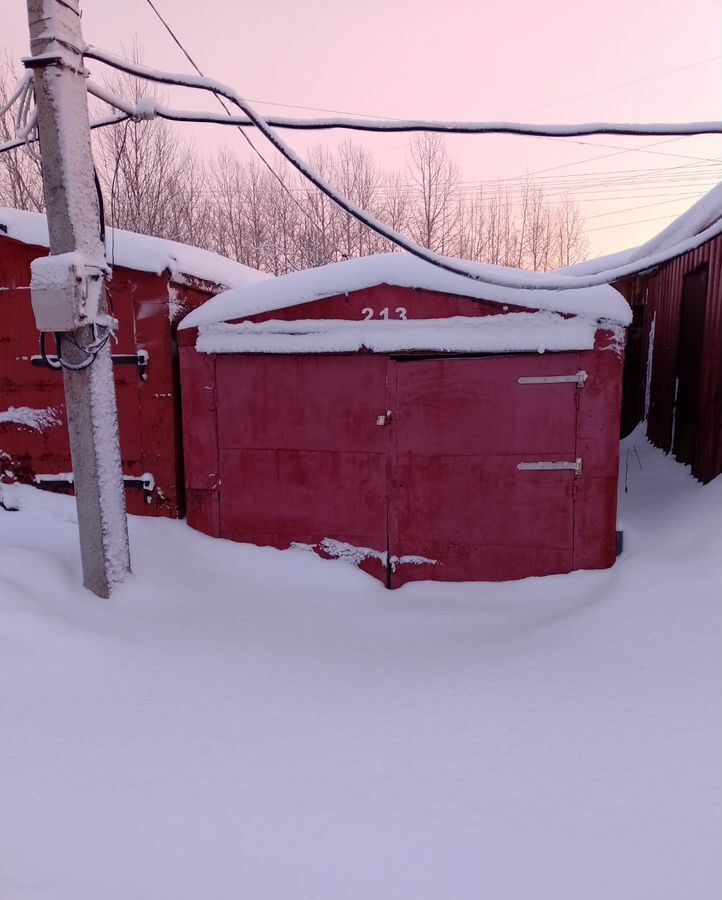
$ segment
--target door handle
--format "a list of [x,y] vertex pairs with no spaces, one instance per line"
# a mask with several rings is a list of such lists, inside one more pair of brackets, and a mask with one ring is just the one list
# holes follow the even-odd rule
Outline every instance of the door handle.
[[392,415],[392,410],[387,410],[385,414],[377,417],[376,422],[377,426],[383,426],[387,424],[391,421]]

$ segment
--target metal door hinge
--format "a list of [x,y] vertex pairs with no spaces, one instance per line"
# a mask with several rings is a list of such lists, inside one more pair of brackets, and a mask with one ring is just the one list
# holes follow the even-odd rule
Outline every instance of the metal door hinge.
[[576,475],[582,475],[582,459],[578,458],[574,461],[550,461],[528,462],[522,462],[517,464],[517,469],[521,471],[526,471],[537,470],[541,471],[546,470],[573,470]]
[[581,388],[589,377],[587,371],[581,370],[572,375],[533,376],[518,377],[518,384],[541,384],[564,383],[576,383],[577,387]]

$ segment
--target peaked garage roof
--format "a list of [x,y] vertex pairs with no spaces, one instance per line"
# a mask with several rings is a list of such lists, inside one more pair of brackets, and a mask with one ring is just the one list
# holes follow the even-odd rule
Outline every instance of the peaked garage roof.
[[406,253],[388,253],[347,260],[274,278],[266,282],[230,290],[212,298],[185,318],[179,327],[188,328],[230,321],[384,284],[412,289],[421,289],[537,310],[584,315],[594,318],[603,318],[626,324],[630,321],[630,310],[622,296],[609,285],[565,290],[545,289],[543,285],[551,280],[547,274],[464,262],[471,268],[487,276],[503,273],[519,280],[519,288],[506,288],[487,284],[449,272]]

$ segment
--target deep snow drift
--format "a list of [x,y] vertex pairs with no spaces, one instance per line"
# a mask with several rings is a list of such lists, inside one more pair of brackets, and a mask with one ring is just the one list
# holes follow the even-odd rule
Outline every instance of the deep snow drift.
[[614,569],[505,584],[411,585],[392,593],[346,563],[322,561],[307,553],[254,548],[206,538],[179,522],[131,519],[134,576],[107,602],[81,590],[73,500],[22,488],[14,492],[22,509],[0,513],[0,897],[7,900],[514,900],[704,900],[718,896],[719,800],[719,600],[722,593],[722,480],[704,487],[637,436],[622,447],[630,491],[621,498],[626,551]]

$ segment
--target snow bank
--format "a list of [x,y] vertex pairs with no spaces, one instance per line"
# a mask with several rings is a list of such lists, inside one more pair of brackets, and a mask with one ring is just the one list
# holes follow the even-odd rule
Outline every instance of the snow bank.
[[328,353],[353,352],[365,349],[375,352],[395,352],[419,350],[478,353],[535,352],[592,349],[594,345],[597,323],[594,319],[581,317],[566,318],[556,313],[539,312],[535,313],[518,313],[472,318],[460,317],[426,320],[370,320],[366,321],[322,320],[269,321],[261,323],[221,324],[201,327],[196,344],[197,351],[207,353]]
[[501,273],[519,279],[520,288],[507,288],[492,286],[446,271],[407,253],[387,253],[343,261],[278,277],[261,284],[235,289],[218,295],[190,313],[180,324],[180,329],[244,318],[261,313],[292,307],[304,303],[384,284],[407,288],[415,288],[529,308],[564,313],[580,313],[593,317],[609,319],[625,325],[631,321],[631,313],[625,299],[609,285],[560,291],[539,289],[525,290],[524,283],[544,286],[549,280],[547,273],[533,273],[463,261],[470,270],[490,276]]
[[[627,274],[633,274],[644,270],[654,264],[653,257],[659,253],[670,252],[674,257],[693,248],[694,240],[697,236],[704,235],[700,243],[722,233],[722,182],[701,198],[689,209],[643,245],[582,262],[559,270],[559,272],[577,277],[633,267]],[[679,247],[679,254],[671,252]]]
[[0,897],[16,900],[412,900],[704,900],[719,896],[720,634],[722,479],[704,487],[637,435],[622,447],[622,507],[626,551],[613,569],[500,584],[416,583],[392,593],[347,563],[211,539],[176,521],[130,517],[133,574],[108,603],[81,589],[74,499],[19,487],[20,512],[0,512],[0,798]]
[[[116,265],[157,274],[169,270],[172,277],[189,276],[225,287],[235,288],[268,280],[271,276],[214,253],[195,247],[164,239],[108,228],[106,234],[106,247],[109,260],[112,255]],[[0,225],[5,226],[8,236],[24,243],[44,247],[49,247],[49,241],[46,216],[39,213],[0,207]]]

